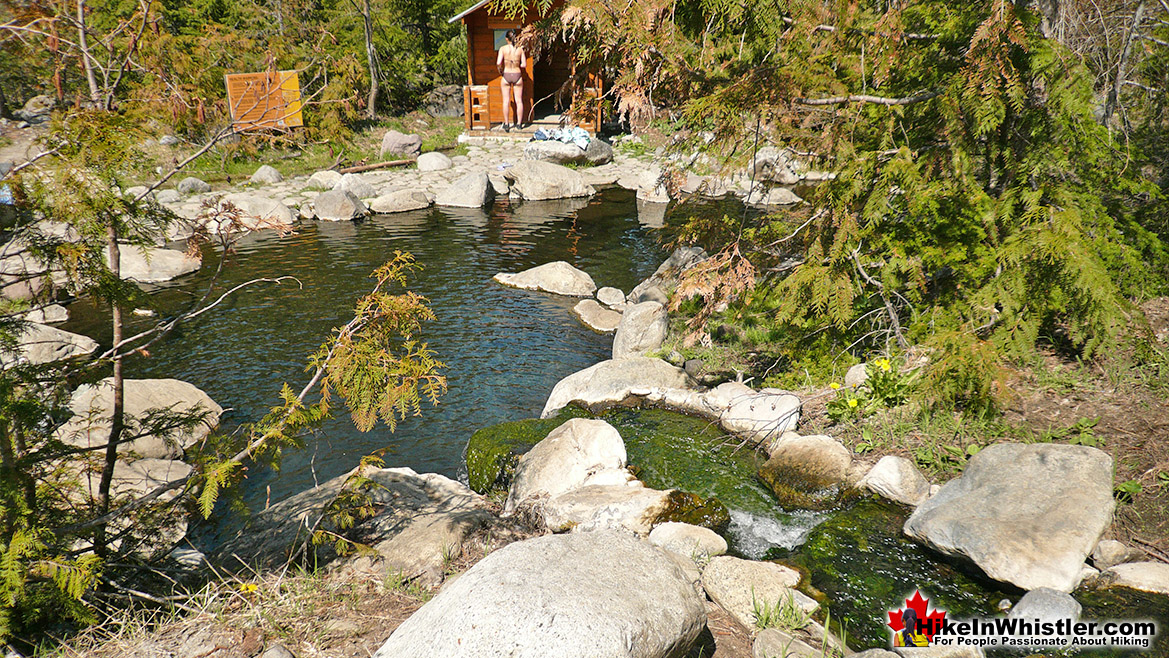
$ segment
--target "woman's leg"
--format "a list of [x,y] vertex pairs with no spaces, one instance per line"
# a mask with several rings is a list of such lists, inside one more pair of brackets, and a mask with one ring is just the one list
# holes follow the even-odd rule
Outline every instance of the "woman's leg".
[[503,125],[506,126],[509,124],[509,118],[510,108],[512,101],[512,95],[511,86],[505,79],[501,81],[501,92],[504,107],[503,108]]
[[526,116],[524,111],[523,88],[524,84],[522,80],[518,84],[513,86],[514,92],[514,97],[516,108],[516,125],[523,125],[526,121]]

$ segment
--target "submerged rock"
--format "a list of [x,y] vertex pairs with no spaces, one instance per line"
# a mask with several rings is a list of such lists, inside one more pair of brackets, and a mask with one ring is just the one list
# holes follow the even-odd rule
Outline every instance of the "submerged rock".
[[614,658],[666,658],[684,655],[706,624],[705,605],[684,570],[661,549],[621,532],[595,532],[541,537],[511,544],[487,556],[447,587],[399,627],[376,653],[374,658],[458,658],[572,656],[602,656]]
[[1082,565],[1110,523],[1115,503],[1112,496],[1112,459],[1106,453],[1091,447],[1054,444],[997,444],[984,449],[970,459],[962,476],[942,486],[938,493],[921,504],[904,525],[908,535],[945,554],[963,557],[975,562],[989,577],[1027,589],[1047,587],[1068,593],[1078,584]]
[[617,327],[613,345],[612,358],[616,360],[642,356],[661,347],[666,337],[668,326],[666,308],[661,304],[653,301],[635,304],[626,308]]
[[621,403],[636,392],[643,395],[656,388],[665,389],[690,388],[690,379],[684,371],[660,359],[637,357],[628,359],[604,361],[572,374],[558,382],[551,392],[540,417],[547,418],[572,402],[577,402],[587,407],[593,407]]
[[813,435],[785,438],[772,453],[771,458],[760,467],[760,476],[772,489],[783,506],[787,508],[824,509],[833,505],[838,501],[851,463],[851,452],[839,442],[827,436]]
[[515,274],[499,273],[492,279],[506,286],[529,290],[537,290],[566,296],[591,297],[596,289],[596,285],[588,274],[563,261],[553,261]]
[[519,459],[504,510],[508,512],[514,511],[519,505],[539,496],[553,497],[581,486],[590,475],[606,469],[621,469],[626,466],[627,456],[624,443],[616,429],[602,420],[574,418],[555,429],[545,438]]

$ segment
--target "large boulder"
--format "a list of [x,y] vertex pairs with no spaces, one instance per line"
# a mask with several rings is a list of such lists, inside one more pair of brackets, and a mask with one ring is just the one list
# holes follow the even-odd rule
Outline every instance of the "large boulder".
[[491,202],[494,198],[495,192],[487,173],[483,172],[476,172],[465,175],[453,182],[436,196],[435,201],[436,205],[458,207],[479,208]]
[[527,200],[542,200],[593,196],[595,190],[580,173],[566,167],[542,161],[523,161],[505,170],[505,176],[509,183],[511,193]]
[[372,198],[378,195],[373,186],[362,176],[356,173],[348,173],[342,175],[340,179],[333,185],[333,190],[347,192],[358,199]]
[[348,221],[364,216],[368,211],[361,199],[346,191],[340,190],[331,190],[320,194],[313,200],[313,207],[316,218],[323,221]]
[[421,172],[439,171],[449,169],[453,166],[452,160],[444,154],[437,152],[429,152],[419,156],[417,160],[417,169]]
[[663,491],[647,488],[636,482],[628,483],[592,484],[575,488],[550,498],[539,507],[545,526],[554,532],[573,531],[592,531],[609,529],[630,531],[643,536],[649,534],[655,523],[670,510],[673,490]]
[[541,496],[552,497],[579,487],[593,474],[606,469],[620,469],[625,467],[627,458],[625,444],[617,431],[603,420],[574,418],[557,428],[519,459],[513,478],[504,512],[510,512],[526,501]]
[[588,147],[585,150],[585,156],[588,163],[592,165],[602,165],[611,162],[613,158],[613,147],[606,142],[598,138],[594,138],[590,140]]
[[594,331],[601,333],[612,333],[616,331],[622,319],[622,313],[602,307],[595,299],[583,299],[573,307],[573,313],[588,327]]
[[803,180],[805,167],[789,149],[781,149],[771,146],[758,149],[752,164],[752,167],[756,180],[770,182],[782,185],[795,185]]
[[937,494],[923,502],[904,524],[905,534],[943,553],[969,559],[993,579],[1010,583],[1027,590],[1045,587],[1068,593],[1078,584],[1083,563],[1111,522],[1115,504],[1112,494],[1112,458],[1096,448],[1057,444],[1003,444],[989,446],[970,459],[962,476],[942,486]]
[[369,204],[369,210],[374,213],[387,214],[425,209],[430,206],[431,201],[425,192],[415,189],[403,189],[384,194],[371,200]]
[[499,273],[492,279],[506,286],[528,290],[535,290],[566,296],[591,297],[596,289],[596,285],[588,274],[563,261],[547,263],[515,274]]
[[570,403],[577,402],[589,408],[621,403],[635,392],[643,395],[654,389],[674,389],[691,387],[690,379],[683,370],[660,359],[637,357],[628,359],[604,361],[570,375],[557,383],[550,394],[540,417],[548,418]]
[[651,301],[632,305],[626,308],[617,327],[613,343],[612,359],[623,359],[642,356],[661,347],[668,331],[668,321],[665,305]]
[[578,164],[587,161],[585,150],[573,144],[552,140],[545,140],[541,141],[531,141],[523,146],[523,157],[528,160],[535,160],[554,163],[559,165]]
[[774,442],[786,432],[794,430],[799,421],[802,402],[797,396],[782,393],[758,392],[752,395],[733,395],[719,418],[720,424],[724,429],[744,436],[759,444],[768,445]]
[[705,605],[684,569],[664,551],[619,531],[545,536],[511,544],[490,554],[448,586],[401,625],[375,654],[375,658],[485,658],[489,657],[542,658],[549,656],[587,656],[617,658],[670,658],[684,655],[706,625]]
[[[291,209],[279,201],[271,198],[249,193],[237,193],[226,195],[220,203],[229,203],[240,211],[239,221],[242,228],[249,230],[272,228],[279,230],[284,230],[290,227],[295,223],[296,219]],[[214,228],[219,231],[228,230],[224,224]]]
[[885,498],[905,505],[916,506],[929,496],[930,484],[920,473],[914,463],[903,457],[886,454],[858,483],[858,488],[866,489]]
[[667,204],[671,199],[665,176],[659,168],[654,167],[641,172],[638,178],[636,198],[641,201],[659,204]]
[[789,599],[801,610],[809,614],[819,608],[816,602],[795,589],[800,579],[799,572],[775,563],[750,561],[725,555],[712,558],[702,574],[702,585],[709,598],[725,610],[747,629],[755,628],[755,609],[764,605],[773,606]]
[[782,505],[789,508],[822,509],[833,505],[838,499],[851,466],[851,452],[838,441],[828,436],[818,435],[806,436],[790,435],[781,441],[772,453],[770,459],[760,467],[760,477],[774,492]]
[[[218,421],[223,409],[201,390],[189,383],[174,379],[126,379],[124,383],[124,410],[130,430],[118,447],[119,455],[161,459],[177,459],[182,457],[184,449],[197,443],[207,436]],[[103,446],[108,443],[113,403],[113,378],[106,378],[94,384],[81,385],[73,394],[68,407],[73,417],[55,431],[54,438],[70,445],[85,448]],[[160,423],[159,411],[174,412],[188,416],[192,423]],[[131,428],[147,423],[136,432]],[[130,435],[144,433],[134,439]]]
[[421,153],[422,140],[420,136],[416,134],[404,134],[396,130],[389,130],[384,134],[380,150],[380,157],[384,157],[395,154],[416,157]]
[[261,165],[253,174],[249,181],[254,184],[273,184],[283,182],[283,177],[280,172],[270,165]]
[[201,259],[182,251],[160,248],[134,246],[122,244],[119,250],[120,271],[122,278],[142,283],[153,283],[167,281],[198,270],[201,265]]
[[31,124],[36,124],[48,121],[55,106],[56,102],[52,96],[46,95],[37,95],[28,99],[22,109],[17,110],[13,113],[16,117]]
[[7,368],[19,363],[25,363],[33,365],[42,365],[68,359],[90,356],[99,348],[99,344],[88,337],[41,324],[29,323],[20,328],[15,350],[0,350],[0,367]]
[[435,117],[460,117],[464,115],[464,93],[462,85],[444,85],[433,88],[423,99],[423,110],[429,115]]
[[353,528],[345,530],[335,527],[327,515],[328,508],[346,491],[346,485],[357,472],[346,473],[284,500],[252,516],[246,527],[216,550],[211,559],[219,564],[238,565],[240,560],[249,565],[272,567],[286,563],[291,555],[305,548],[314,529],[349,533],[374,551],[342,563],[335,562],[337,555],[325,545],[316,549],[317,563],[350,573],[377,576],[378,582],[393,574],[406,579],[420,578],[430,584],[440,580],[445,559],[461,555],[461,544],[469,534],[491,519],[486,501],[463,485],[440,474],[419,474],[408,468],[385,468],[361,473],[373,484],[367,490],[370,502],[379,511],[371,518],[359,520]]
[[650,300],[644,297],[649,291],[655,288],[664,291],[671,290],[676,287],[682,274],[687,270],[707,258],[706,252],[701,247],[678,247],[655,271],[652,275],[632,289],[627,297],[630,302],[637,303]]
[[196,177],[186,177],[177,184],[176,189],[180,194],[185,195],[200,194],[210,192],[212,188],[210,184]]

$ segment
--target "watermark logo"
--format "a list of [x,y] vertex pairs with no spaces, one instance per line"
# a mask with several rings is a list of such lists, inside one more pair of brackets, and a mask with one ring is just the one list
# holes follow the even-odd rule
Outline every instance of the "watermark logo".
[[944,610],[931,607],[929,599],[919,590],[905,600],[905,606],[888,612],[887,626],[892,630],[892,646],[897,647],[919,647],[934,646],[1026,649],[1039,647],[1080,649],[1092,647],[1101,648],[1144,650],[1151,648],[1159,630],[1155,621],[1122,619],[1096,620],[1069,618],[1028,618],[1021,615],[962,618],[955,618]]
[[893,633],[893,647],[929,646],[933,642],[935,634],[944,627],[947,612],[939,609],[931,609],[928,598],[923,597],[918,589],[911,598],[905,598],[905,607],[889,611],[887,624]]

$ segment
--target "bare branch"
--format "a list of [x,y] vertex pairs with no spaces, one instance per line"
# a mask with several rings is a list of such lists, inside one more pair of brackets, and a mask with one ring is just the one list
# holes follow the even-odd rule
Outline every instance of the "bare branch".
[[820,106],[856,102],[876,104],[888,106],[908,105],[929,100],[941,95],[942,90],[932,90],[912,96],[897,98],[873,96],[869,95],[856,95],[840,96],[816,99],[797,98],[794,102],[802,105],[813,106]]

